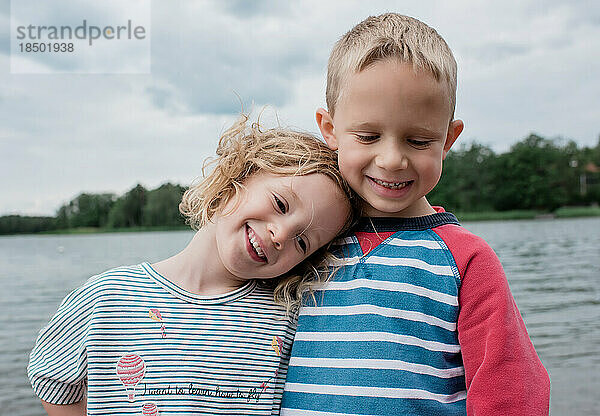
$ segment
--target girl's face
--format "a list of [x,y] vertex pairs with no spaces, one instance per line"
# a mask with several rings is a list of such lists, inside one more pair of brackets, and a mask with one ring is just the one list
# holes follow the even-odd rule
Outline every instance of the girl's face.
[[349,205],[343,193],[331,179],[322,174],[311,174],[303,176],[279,176],[259,171],[244,182],[245,188],[225,206],[221,214],[215,216],[215,234],[217,255],[232,280],[239,281],[256,278],[264,279],[276,277],[287,272],[336,236],[345,223],[350,211]]

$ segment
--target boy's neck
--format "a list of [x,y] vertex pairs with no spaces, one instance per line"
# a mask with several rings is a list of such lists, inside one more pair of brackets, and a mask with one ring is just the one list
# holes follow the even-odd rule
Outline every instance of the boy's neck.
[[365,202],[363,206],[363,216],[370,217],[395,217],[402,218],[419,217],[434,214],[437,212],[430,204],[424,196],[416,201],[408,207],[398,212],[387,212],[381,211]]

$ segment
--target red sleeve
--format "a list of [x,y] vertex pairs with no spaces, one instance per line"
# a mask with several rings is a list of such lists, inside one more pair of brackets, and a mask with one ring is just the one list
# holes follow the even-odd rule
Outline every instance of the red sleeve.
[[550,381],[547,373],[536,353],[509,288],[503,269],[496,255],[484,240],[472,234],[462,227],[454,225],[444,225],[434,230],[445,242],[453,256],[458,267],[461,278],[459,297],[458,335],[464,365],[467,391],[467,415],[503,416],[518,415],[536,416],[549,414]]

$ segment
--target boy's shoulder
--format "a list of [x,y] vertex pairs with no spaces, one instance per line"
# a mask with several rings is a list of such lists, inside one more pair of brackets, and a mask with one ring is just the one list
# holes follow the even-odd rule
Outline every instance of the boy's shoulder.
[[468,250],[484,250],[491,249],[485,239],[475,234],[460,224],[447,224],[431,229],[450,246],[463,246],[456,248]]
[[471,282],[476,286],[469,286],[469,291],[478,291],[477,285],[485,283],[487,285],[501,287],[508,292],[506,277],[502,265],[498,256],[488,243],[481,237],[471,232],[462,226],[449,225],[435,229],[434,231],[445,245],[451,254],[458,271],[459,276],[463,288],[465,280]]
[[477,253],[481,254],[486,253],[495,254],[490,246],[485,239],[477,235],[460,225],[450,224],[434,228],[432,231],[438,235],[452,253],[463,253],[472,255]]
[[[440,207],[435,207],[437,213],[420,217],[398,218],[364,217],[343,237],[339,240],[337,244],[350,244],[355,243],[365,250],[365,243],[373,247],[384,241],[387,255],[392,256],[399,253],[405,254],[404,248],[411,247],[434,248],[449,251],[458,266],[467,264],[473,260],[498,262],[496,254],[485,240],[462,226],[454,215]],[[432,254],[431,250],[415,251],[418,256]]]

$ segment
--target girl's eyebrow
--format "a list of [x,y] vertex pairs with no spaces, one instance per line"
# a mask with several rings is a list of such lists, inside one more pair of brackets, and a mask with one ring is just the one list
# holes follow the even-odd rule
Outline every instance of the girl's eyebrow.
[[[300,235],[305,235],[306,239],[307,246],[307,250],[305,251],[309,252],[311,248],[311,241],[310,237],[308,233],[306,233],[310,228],[314,220],[314,204],[311,204],[311,217],[309,222],[306,226],[299,234]],[[313,231],[316,233],[316,230]]]
[[291,185],[283,185],[283,187],[290,195],[295,201],[295,202],[299,202],[300,200],[300,199],[293,189]]
[[[310,228],[314,220],[314,207],[311,203],[311,217],[309,222],[306,226],[298,235],[305,235],[306,239],[307,247],[307,252],[309,252],[311,248],[311,240],[308,234],[305,234]],[[291,184],[283,185],[284,190],[289,193],[291,197],[295,202],[297,204],[301,206],[307,206],[307,204],[302,201],[293,189]]]

